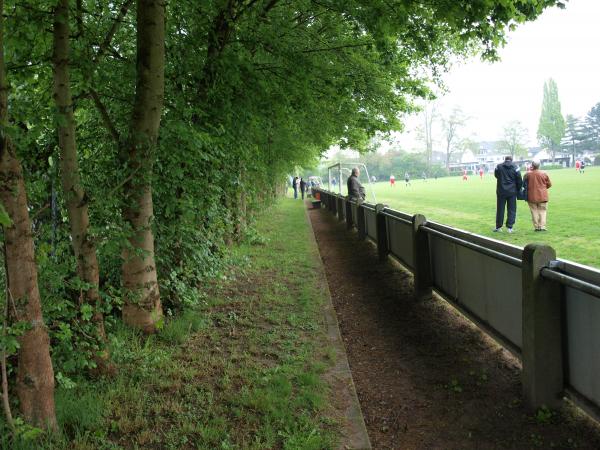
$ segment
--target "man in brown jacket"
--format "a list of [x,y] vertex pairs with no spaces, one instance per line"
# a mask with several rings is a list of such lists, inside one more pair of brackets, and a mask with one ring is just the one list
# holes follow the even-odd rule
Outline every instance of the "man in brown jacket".
[[548,197],[548,190],[552,184],[547,174],[543,171],[539,169],[540,165],[540,161],[532,161],[532,170],[525,175],[527,183],[527,199],[531,214],[535,231],[546,232],[546,221]]

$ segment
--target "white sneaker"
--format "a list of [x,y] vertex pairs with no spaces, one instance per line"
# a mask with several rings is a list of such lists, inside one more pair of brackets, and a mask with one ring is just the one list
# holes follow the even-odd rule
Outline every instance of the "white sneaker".
[[496,228],[492,231],[495,232],[502,232],[502,228]]
[[507,232],[509,233],[513,233],[514,232],[513,228],[507,228]]

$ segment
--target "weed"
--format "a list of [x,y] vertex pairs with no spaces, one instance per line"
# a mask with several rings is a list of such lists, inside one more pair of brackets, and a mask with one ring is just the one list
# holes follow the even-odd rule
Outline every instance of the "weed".
[[544,443],[542,436],[538,434],[532,433],[530,436],[529,441],[533,446],[538,447],[542,447]]
[[543,405],[542,407],[537,410],[534,417],[536,422],[539,424],[550,424],[556,415],[556,413],[548,408],[547,406]]
[[184,343],[189,338],[190,334],[194,333],[208,326],[208,321],[199,310],[193,309],[182,312],[181,315],[167,321],[159,335],[164,342],[175,345]]
[[462,387],[457,379],[452,379],[448,384],[444,385],[445,389],[456,393],[460,393],[464,391]]

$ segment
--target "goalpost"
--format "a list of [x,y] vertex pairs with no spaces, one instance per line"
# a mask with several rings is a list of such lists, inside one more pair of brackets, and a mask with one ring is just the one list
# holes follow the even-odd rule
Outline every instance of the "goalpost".
[[338,194],[342,195],[342,184],[345,184],[343,180],[351,175],[352,168],[357,167],[366,175],[368,186],[374,203],[376,203],[376,198],[369,174],[366,165],[362,163],[346,163],[338,162],[328,167],[328,190],[333,192],[332,186],[334,178],[338,179],[337,186]]

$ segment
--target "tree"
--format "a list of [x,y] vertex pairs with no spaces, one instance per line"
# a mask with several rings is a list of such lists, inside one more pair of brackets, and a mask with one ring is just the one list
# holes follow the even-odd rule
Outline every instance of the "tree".
[[50,356],[49,340],[47,330],[43,320],[33,239],[22,166],[9,133],[11,128],[8,118],[8,96],[9,86],[7,81],[4,57],[4,0],[0,0],[0,201],[8,214],[12,224],[4,227],[4,240],[7,287],[7,296],[13,321],[26,323],[29,327],[19,338],[17,381],[16,387],[22,415],[31,423],[44,428],[57,429],[54,400],[54,373]]
[[557,86],[554,80],[550,79],[544,83],[544,91],[542,107],[537,134],[538,139],[541,145],[548,148],[552,156],[552,160],[554,161],[556,153],[560,148],[560,144],[565,131],[565,122],[561,112],[561,107],[559,99]]
[[130,172],[130,178],[125,185],[125,199],[123,216],[132,231],[127,244],[123,251],[122,275],[126,298],[123,308],[123,318],[127,324],[140,328],[148,333],[155,332],[162,317],[162,312],[154,252],[154,236],[152,231],[153,203],[151,182],[154,153],[156,149],[164,99],[165,39],[165,3],[161,0],[137,0],[137,66],[136,91],[131,120],[131,126],[127,146],[124,150]]
[[575,165],[576,154],[586,139],[586,132],[585,125],[578,119],[572,115],[566,115],[566,125],[564,139],[562,143],[564,148],[570,152],[572,157],[572,164]]
[[465,126],[467,119],[461,109],[456,106],[447,117],[442,117],[441,122],[445,144],[446,160],[446,169],[449,170],[451,155],[459,151],[460,149],[460,145],[458,145],[458,133],[461,128]]
[[502,145],[513,158],[520,156],[527,156],[527,150],[524,143],[527,138],[527,130],[519,121],[515,120],[506,124],[503,130],[503,136]]
[[591,150],[600,150],[600,103],[596,103],[587,114],[585,118],[585,141],[584,145]]
[[427,164],[427,168],[430,169],[431,167],[433,148],[433,121],[437,116],[434,102],[424,107],[422,114],[423,126],[417,129],[419,139],[422,140],[425,145],[425,155]]
[[79,279],[85,285],[82,301],[90,307],[92,312],[91,317],[96,326],[98,337],[102,347],[96,359],[97,366],[104,372],[107,368],[108,353],[99,290],[99,269],[94,239],[90,236],[89,227],[88,199],[82,185],[78,160],[76,125],[73,112],[73,103],[70,82],[70,51],[69,0],[58,0],[54,14],[53,53],[53,72],[54,98],[57,110],[57,127],[60,152],[61,182],[68,213],[73,247]]

